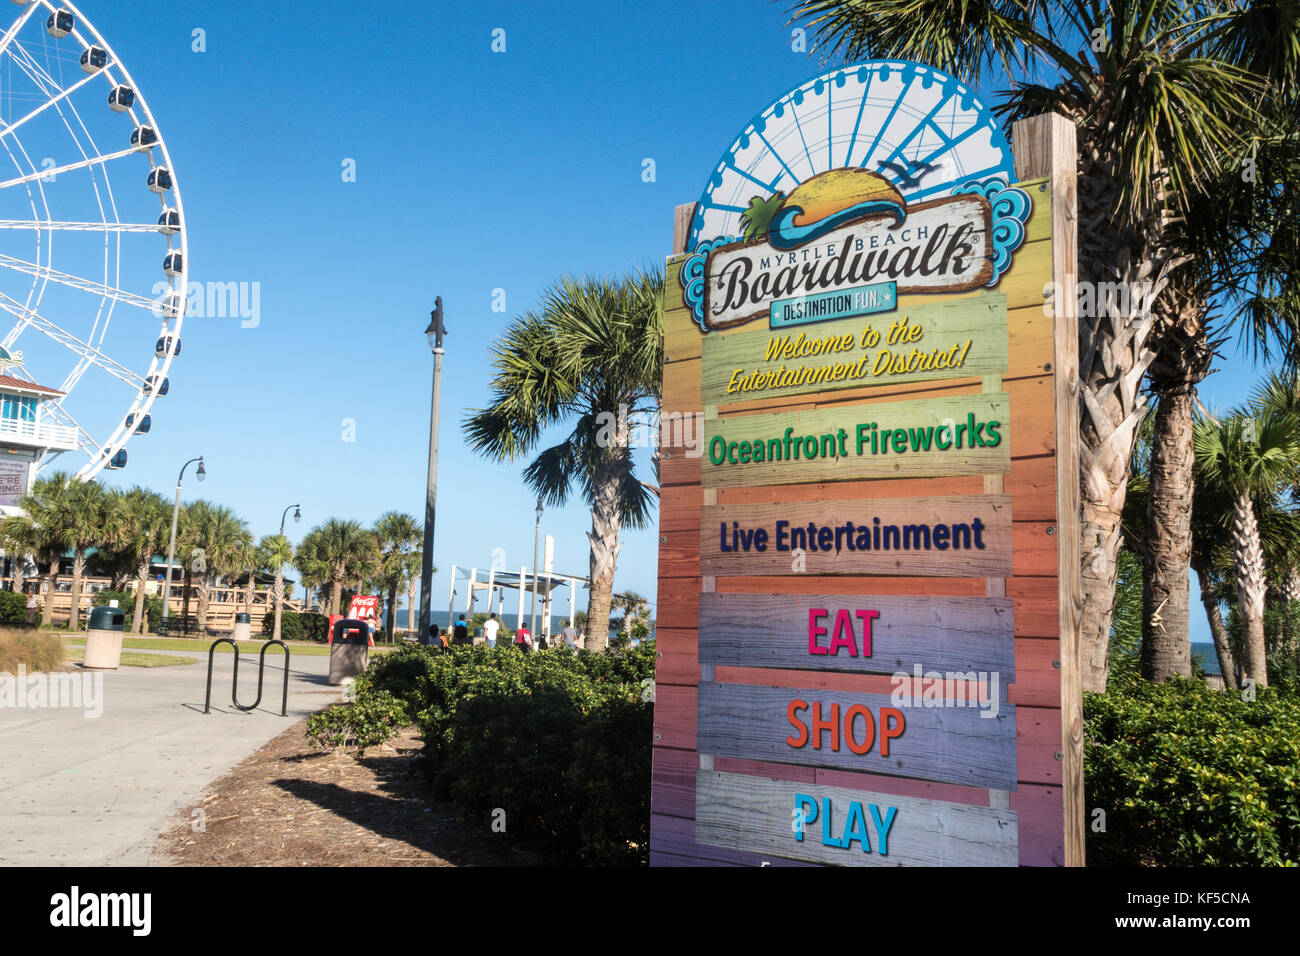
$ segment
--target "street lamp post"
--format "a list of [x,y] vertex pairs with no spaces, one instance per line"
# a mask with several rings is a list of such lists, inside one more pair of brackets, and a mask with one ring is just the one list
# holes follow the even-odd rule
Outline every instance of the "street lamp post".
[[[283,597],[283,565],[277,562],[273,594],[275,602],[274,615],[273,640],[281,640],[281,628]],[[284,537],[284,528],[287,515],[290,508],[295,509],[294,518],[296,524],[301,520],[300,504],[285,507],[280,526],[280,537]]]
[[533,573],[532,607],[530,631],[533,637],[534,646],[539,646],[536,627],[538,592],[538,578],[537,569],[540,533],[540,523],[543,512],[543,505],[541,496],[539,496],[536,507],[535,543]]
[[174,558],[175,542],[177,531],[180,499],[184,472],[192,464],[198,461],[197,477],[199,481],[203,481],[206,475],[203,456],[186,461],[179,473],[174,506],[169,545],[161,615],[162,621],[167,621],[170,615],[170,608],[169,604]]
[[444,321],[442,300],[439,295],[425,334],[434,357],[425,517],[421,577],[421,598],[419,617],[419,640],[423,643],[428,643],[431,614],[431,597],[435,517],[441,373],[444,352],[443,339],[447,332]]

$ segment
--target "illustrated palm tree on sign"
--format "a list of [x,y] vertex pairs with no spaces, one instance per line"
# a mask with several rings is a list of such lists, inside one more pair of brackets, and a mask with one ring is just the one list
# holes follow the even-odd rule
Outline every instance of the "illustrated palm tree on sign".
[[[1080,317],[1082,650],[1084,690],[1104,690],[1120,533],[1134,433],[1146,410],[1140,382],[1156,355],[1151,340],[1157,317],[1148,304],[1162,298],[1174,272],[1189,256],[1177,243],[1174,222],[1189,208],[1189,197],[1219,181],[1250,145],[1249,134],[1259,129],[1264,83],[1232,61],[1231,49],[1215,56],[1213,50],[1249,10],[1234,5],[1207,16],[1203,5],[1144,0],[1125,5],[1071,3],[1058,6],[1027,0],[965,2],[957,8],[945,0],[807,0],[794,4],[792,19],[807,21],[822,48],[854,60],[866,56],[916,60],[942,68],[973,85],[999,68],[1005,76],[1042,73],[1055,85],[1017,82],[1003,94],[999,110],[1013,120],[1053,111],[1073,121],[1078,139],[1078,262],[1080,283],[1089,283],[1105,306]],[[1134,295],[1147,282],[1148,295]]]
[[469,447],[491,459],[511,462],[535,451],[548,427],[565,426],[571,430],[565,440],[539,451],[523,472],[525,484],[551,506],[565,505],[575,484],[591,511],[589,620],[588,647],[607,645],[612,595],[621,528],[645,528],[651,519],[656,491],[637,479],[629,443],[632,423],[658,411],[663,365],[663,278],[660,272],[644,272],[619,280],[565,278],[544,294],[541,310],[519,316],[493,348],[492,405],[472,413],[463,426]]
[[1254,497],[1261,494],[1276,499],[1283,488],[1295,481],[1300,468],[1300,422],[1294,416],[1264,414],[1243,414],[1218,421],[1205,417],[1195,426],[1196,471],[1199,482],[1228,496],[1232,506],[1231,536],[1234,579],[1244,631],[1242,673],[1263,687],[1268,683],[1264,621],[1266,590],[1266,564]]

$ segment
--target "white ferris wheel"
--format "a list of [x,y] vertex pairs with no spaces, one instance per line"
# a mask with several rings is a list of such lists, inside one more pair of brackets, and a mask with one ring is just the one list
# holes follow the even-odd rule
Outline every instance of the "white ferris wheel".
[[33,0],[11,0],[13,18],[0,17],[0,381],[34,385],[41,398],[39,420],[26,424],[39,451],[35,471],[63,457],[58,466],[88,481],[104,470],[126,467],[126,442],[151,430],[153,404],[168,393],[170,368],[181,351],[181,328],[186,309],[187,243],[180,192],[162,134],[138,87],[104,38],[73,4]]

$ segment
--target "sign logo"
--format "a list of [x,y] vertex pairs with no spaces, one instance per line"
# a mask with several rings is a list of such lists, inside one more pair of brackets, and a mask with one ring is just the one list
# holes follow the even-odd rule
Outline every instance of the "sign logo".
[[743,215],[745,237],[725,237],[699,244],[680,272],[684,301],[704,333],[734,327],[767,317],[773,329],[895,310],[898,294],[959,292],[995,285],[1023,240],[1031,205],[1028,195],[996,178],[952,187],[949,195],[910,204],[892,182],[880,174],[856,167],[821,172],[796,187],[788,196],[779,192],[768,198],[754,197]]

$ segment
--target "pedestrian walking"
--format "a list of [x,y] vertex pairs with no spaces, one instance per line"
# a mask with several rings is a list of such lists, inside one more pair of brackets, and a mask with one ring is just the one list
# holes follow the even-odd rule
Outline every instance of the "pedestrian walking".
[[522,651],[526,652],[531,651],[532,647],[531,633],[526,626],[520,626],[515,633],[515,645]]
[[495,648],[500,625],[496,618],[495,613],[490,613],[489,618],[484,625],[484,634],[486,642],[489,647]]
[[576,651],[577,647],[578,633],[569,620],[565,620],[563,628],[560,635],[563,640],[565,645],[570,649]]
[[31,586],[27,586],[26,613],[27,624],[30,626],[34,625],[35,618],[40,608],[40,602],[41,600],[36,587]]

